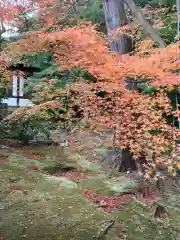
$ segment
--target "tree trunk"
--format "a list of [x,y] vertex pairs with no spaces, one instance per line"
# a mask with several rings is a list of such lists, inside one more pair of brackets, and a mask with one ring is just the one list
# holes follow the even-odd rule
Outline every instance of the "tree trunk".
[[6,31],[6,29],[5,29],[3,20],[1,18],[0,23],[0,51],[3,50],[2,47],[3,36],[2,36]]
[[122,54],[125,54],[132,51],[133,47],[132,46],[132,40],[129,36],[123,35],[117,36],[117,37],[113,39],[113,38],[109,36],[111,35],[113,30],[115,30],[120,27],[127,24],[127,19],[124,7],[124,1],[122,0],[102,0],[103,7],[105,18],[107,30],[109,37],[109,44],[112,51],[118,52]]
[[160,48],[166,47],[165,46],[165,44],[161,37],[159,35],[151,25],[145,18],[142,12],[138,7],[133,0],[125,0],[125,1],[129,7],[131,11],[132,15],[134,15],[139,23],[143,28],[147,35],[151,37],[154,41],[158,43]]
[[137,170],[137,168],[135,160],[132,159],[132,156],[129,150],[127,149],[125,150],[123,150],[122,153],[122,159],[121,164],[119,170],[120,172],[133,171]]
[[[113,30],[115,30],[120,27],[127,24],[127,18],[124,6],[124,0],[102,0],[103,7],[105,18],[107,30],[109,37],[109,44],[112,51],[122,53],[120,54],[125,54],[131,52],[133,49],[133,43],[132,39],[128,36],[124,34],[116,37],[117,38],[113,38],[109,35],[111,35]],[[126,150],[122,150],[120,155],[119,151],[116,158],[109,161],[108,166],[112,168],[117,169],[120,171],[136,170],[136,164],[132,158],[130,151],[128,149]]]
[[176,0],[177,15],[177,20],[178,18],[177,25],[177,30],[178,40],[180,40],[180,0]]

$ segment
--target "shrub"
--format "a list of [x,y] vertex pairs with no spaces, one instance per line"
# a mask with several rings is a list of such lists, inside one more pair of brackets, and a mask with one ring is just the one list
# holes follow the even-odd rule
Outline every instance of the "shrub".
[[[10,114],[7,118],[3,119],[0,123],[1,136],[7,138],[14,138],[20,142],[21,142],[26,145],[38,135],[38,134],[43,133],[48,139],[49,135],[49,130],[52,126],[53,125],[48,122],[42,121],[37,120],[39,119],[24,118],[23,116],[23,112],[25,117],[26,109],[19,109],[14,112],[15,113]],[[18,111],[22,111],[20,115],[16,115]]]

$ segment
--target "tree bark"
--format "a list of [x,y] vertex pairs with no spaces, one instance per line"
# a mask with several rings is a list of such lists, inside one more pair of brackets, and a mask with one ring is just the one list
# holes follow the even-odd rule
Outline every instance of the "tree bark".
[[178,18],[177,25],[177,30],[178,40],[180,40],[180,35],[179,37],[180,33],[180,0],[176,0],[177,15],[177,20]]
[[[124,6],[124,0],[102,0],[103,7],[105,18],[107,30],[109,37],[109,44],[112,51],[118,52],[122,54],[130,53],[133,49],[132,39],[125,35],[121,35],[115,39],[114,39],[109,36],[111,35],[113,30],[115,30],[120,27],[127,24],[127,19]],[[154,41],[158,42],[158,43],[160,47],[164,47],[165,45],[163,41],[159,35],[148,22],[145,18],[143,14],[140,10],[136,5],[133,0],[125,0],[131,11],[133,15],[137,18],[138,22],[142,25],[145,31]],[[133,171],[138,169],[137,164],[133,158],[128,148],[124,150],[123,149],[122,154],[117,154],[117,158],[109,160],[105,160],[108,162],[108,166],[112,168],[116,168],[117,169],[118,164],[119,166],[119,171],[126,171],[130,170]],[[139,161],[141,165],[141,160],[139,160]]]
[[[131,38],[125,34],[117,36],[116,38],[111,38],[112,31],[117,29],[122,26],[127,24],[127,18],[124,6],[124,0],[102,0],[103,7],[105,18],[107,30],[109,37],[109,44],[112,51],[117,52],[121,54],[125,54],[131,52],[133,49],[133,42]],[[121,151],[121,155],[118,151],[117,156],[115,159],[107,160],[107,165],[112,168],[117,169],[120,171],[136,170],[136,164],[134,160],[132,158],[130,151],[127,149]]]
[[132,159],[132,156],[129,150],[130,149],[126,149],[122,151],[122,159],[121,164],[119,170],[121,172],[131,171],[135,171],[137,170],[137,166],[135,160]]
[[142,12],[138,7],[133,0],[125,0],[125,1],[129,7],[131,11],[132,15],[134,15],[139,23],[143,28],[147,35],[151,37],[155,42],[157,42],[160,48],[164,48],[165,46],[165,44],[161,37],[159,35],[151,25],[145,18]]
[[118,36],[115,38],[110,37],[110,34],[111,36],[113,30],[115,30],[120,27],[127,24],[127,18],[124,7],[124,1],[122,0],[102,0],[103,7],[105,18],[107,30],[109,37],[109,44],[112,51],[118,52],[122,54],[125,54],[132,51],[132,40],[129,36],[125,35],[122,35]]
[[5,29],[3,20],[0,20],[0,50],[2,50],[2,44],[3,36],[2,36],[6,31],[6,29]]

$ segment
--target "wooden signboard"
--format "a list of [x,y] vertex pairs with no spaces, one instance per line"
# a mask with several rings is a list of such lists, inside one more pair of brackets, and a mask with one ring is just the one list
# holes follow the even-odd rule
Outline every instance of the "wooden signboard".
[[16,71],[13,72],[12,81],[12,96],[16,98],[17,98],[17,107],[19,107],[20,98],[24,96],[24,78],[21,74],[20,76]]

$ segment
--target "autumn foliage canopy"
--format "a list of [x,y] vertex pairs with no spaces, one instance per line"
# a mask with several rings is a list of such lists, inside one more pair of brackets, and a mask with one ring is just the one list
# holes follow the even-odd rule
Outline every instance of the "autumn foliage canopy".
[[[132,56],[126,55],[121,55],[110,52],[107,41],[99,35],[95,26],[90,23],[86,23],[81,25],[73,27],[69,27],[57,32],[46,32],[42,30],[29,32],[25,38],[8,46],[7,51],[9,57],[18,58],[29,52],[52,52],[54,61],[61,71],[68,70],[76,68],[85,69],[97,80],[93,82],[87,82],[82,79],[77,83],[68,84],[66,90],[55,90],[51,93],[47,89],[42,91],[36,86],[37,95],[35,101],[37,105],[25,111],[20,109],[8,118],[29,117],[48,116],[41,113],[48,109],[56,109],[64,106],[64,95],[68,95],[67,120],[73,116],[73,106],[75,105],[88,116],[88,120],[91,125],[99,125],[109,127],[114,129],[114,134],[111,144],[118,147],[130,149],[135,159],[141,154],[144,149],[150,149],[156,154],[156,162],[164,161],[160,157],[162,152],[172,151],[179,133],[177,129],[167,121],[167,117],[172,115],[179,116],[179,112],[173,112],[170,100],[167,95],[167,91],[177,88],[180,82],[180,77],[177,73],[180,69],[180,64],[178,58],[180,55],[179,43],[172,44],[163,49],[152,49],[151,53],[145,56],[136,54]],[[129,91],[126,87],[126,79],[133,79],[135,82],[139,79],[145,79],[149,86],[157,86],[157,89],[153,95],[144,95],[136,91]],[[149,164],[153,166],[154,162],[149,159]],[[166,158],[166,165],[171,164]],[[53,81],[51,81],[49,86],[53,85]]]

